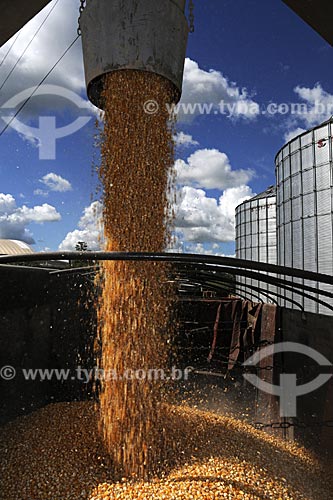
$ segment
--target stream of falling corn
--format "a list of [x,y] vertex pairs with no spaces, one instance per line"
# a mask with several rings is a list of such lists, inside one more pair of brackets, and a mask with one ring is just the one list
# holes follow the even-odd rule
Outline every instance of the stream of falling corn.
[[[165,370],[167,359],[167,341],[170,334],[169,325],[170,288],[167,284],[167,267],[161,263],[110,261],[103,264],[103,288],[99,312],[100,336],[102,348],[101,367],[106,375],[100,396],[101,410],[100,427],[117,472],[127,477],[145,478],[157,469],[163,453],[164,439],[159,407],[161,399],[162,380],[157,380],[153,370]],[[100,176],[104,191],[104,228],[107,251],[142,252],[163,252],[169,240],[171,211],[168,204],[174,161],[173,129],[170,122],[166,104],[174,102],[173,85],[160,76],[144,72],[125,70],[109,74],[105,81],[103,96],[105,112],[101,151],[102,157]]]

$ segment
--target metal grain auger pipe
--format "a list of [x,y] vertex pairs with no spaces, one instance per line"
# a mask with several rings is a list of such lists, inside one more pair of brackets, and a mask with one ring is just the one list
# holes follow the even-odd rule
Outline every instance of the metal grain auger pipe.
[[184,66],[189,28],[185,13],[186,0],[87,0],[86,6],[81,15],[80,26],[82,36],[83,54],[88,98],[93,104],[102,109],[103,105],[101,96],[103,88],[103,78],[108,73],[121,70],[135,70],[155,73],[169,80],[175,87],[176,103],[181,97]]

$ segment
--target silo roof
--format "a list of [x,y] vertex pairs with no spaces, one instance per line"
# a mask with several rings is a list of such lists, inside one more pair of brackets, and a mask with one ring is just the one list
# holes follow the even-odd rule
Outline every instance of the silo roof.
[[275,163],[277,159],[277,158],[281,151],[285,148],[290,144],[309,133],[319,129],[324,126],[329,124],[333,124],[333,115],[327,120],[326,120],[318,125],[309,129],[294,137],[287,142],[280,148],[275,157]]
[[270,197],[276,196],[276,187],[277,186],[273,185],[271,186],[270,186],[263,192],[255,196],[248,200],[246,200],[247,202],[259,199],[262,199]]
[[276,197],[276,187],[275,185],[271,185],[264,191],[255,196],[244,201],[235,208],[237,212],[239,208],[244,206],[244,208],[247,204],[251,204],[252,201],[263,199]]
[[18,240],[2,239],[0,239],[0,255],[11,255],[28,254],[32,254],[33,252],[32,248],[26,243],[22,241]]

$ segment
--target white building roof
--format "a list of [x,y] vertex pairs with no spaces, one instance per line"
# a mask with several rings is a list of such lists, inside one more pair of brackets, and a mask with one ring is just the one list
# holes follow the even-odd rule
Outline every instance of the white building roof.
[[32,248],[29,245],[22,241],[17,240],[1,239],[0,240],[0,255],[11,255],[28,254],[32,254],[33,252]]

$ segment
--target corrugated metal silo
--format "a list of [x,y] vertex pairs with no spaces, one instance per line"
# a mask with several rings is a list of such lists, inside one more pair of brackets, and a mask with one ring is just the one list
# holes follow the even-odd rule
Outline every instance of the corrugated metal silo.
[[[278,250],[278,264],[300,269],[333,275],[333,247],[332,243],[333,225],[333,177],[332,146],[333,118],[317,127],[293,139],[280,150],[276,157],[277,195],[277,228]],[[333,314],[325,306],[321,305],[294,292],[287,292],[286,296],[300,303],[306,311],[327,314]],[[280,305],[296,309],[297,305],[291,305],[289,301],[282,300]],[[304,281],[305,284],[319,288],[317,283]],[[325,289],[325,285],[321,284],[321,289]],[[332,305],[332,300],[326,299]]]
[[[240,204],[236,209],[236,256],[237,258],[272,264],[277,264],[276,223],[276,190],[275,186],[270,186],[266,191]],[[245,287],[239,287],[240,292],[251,300],[258,301],[271,302],[268,291],[275,291],[275,287],[253,279],[239,277],[237,281],[260,289],[262,293],[250,289]]]

